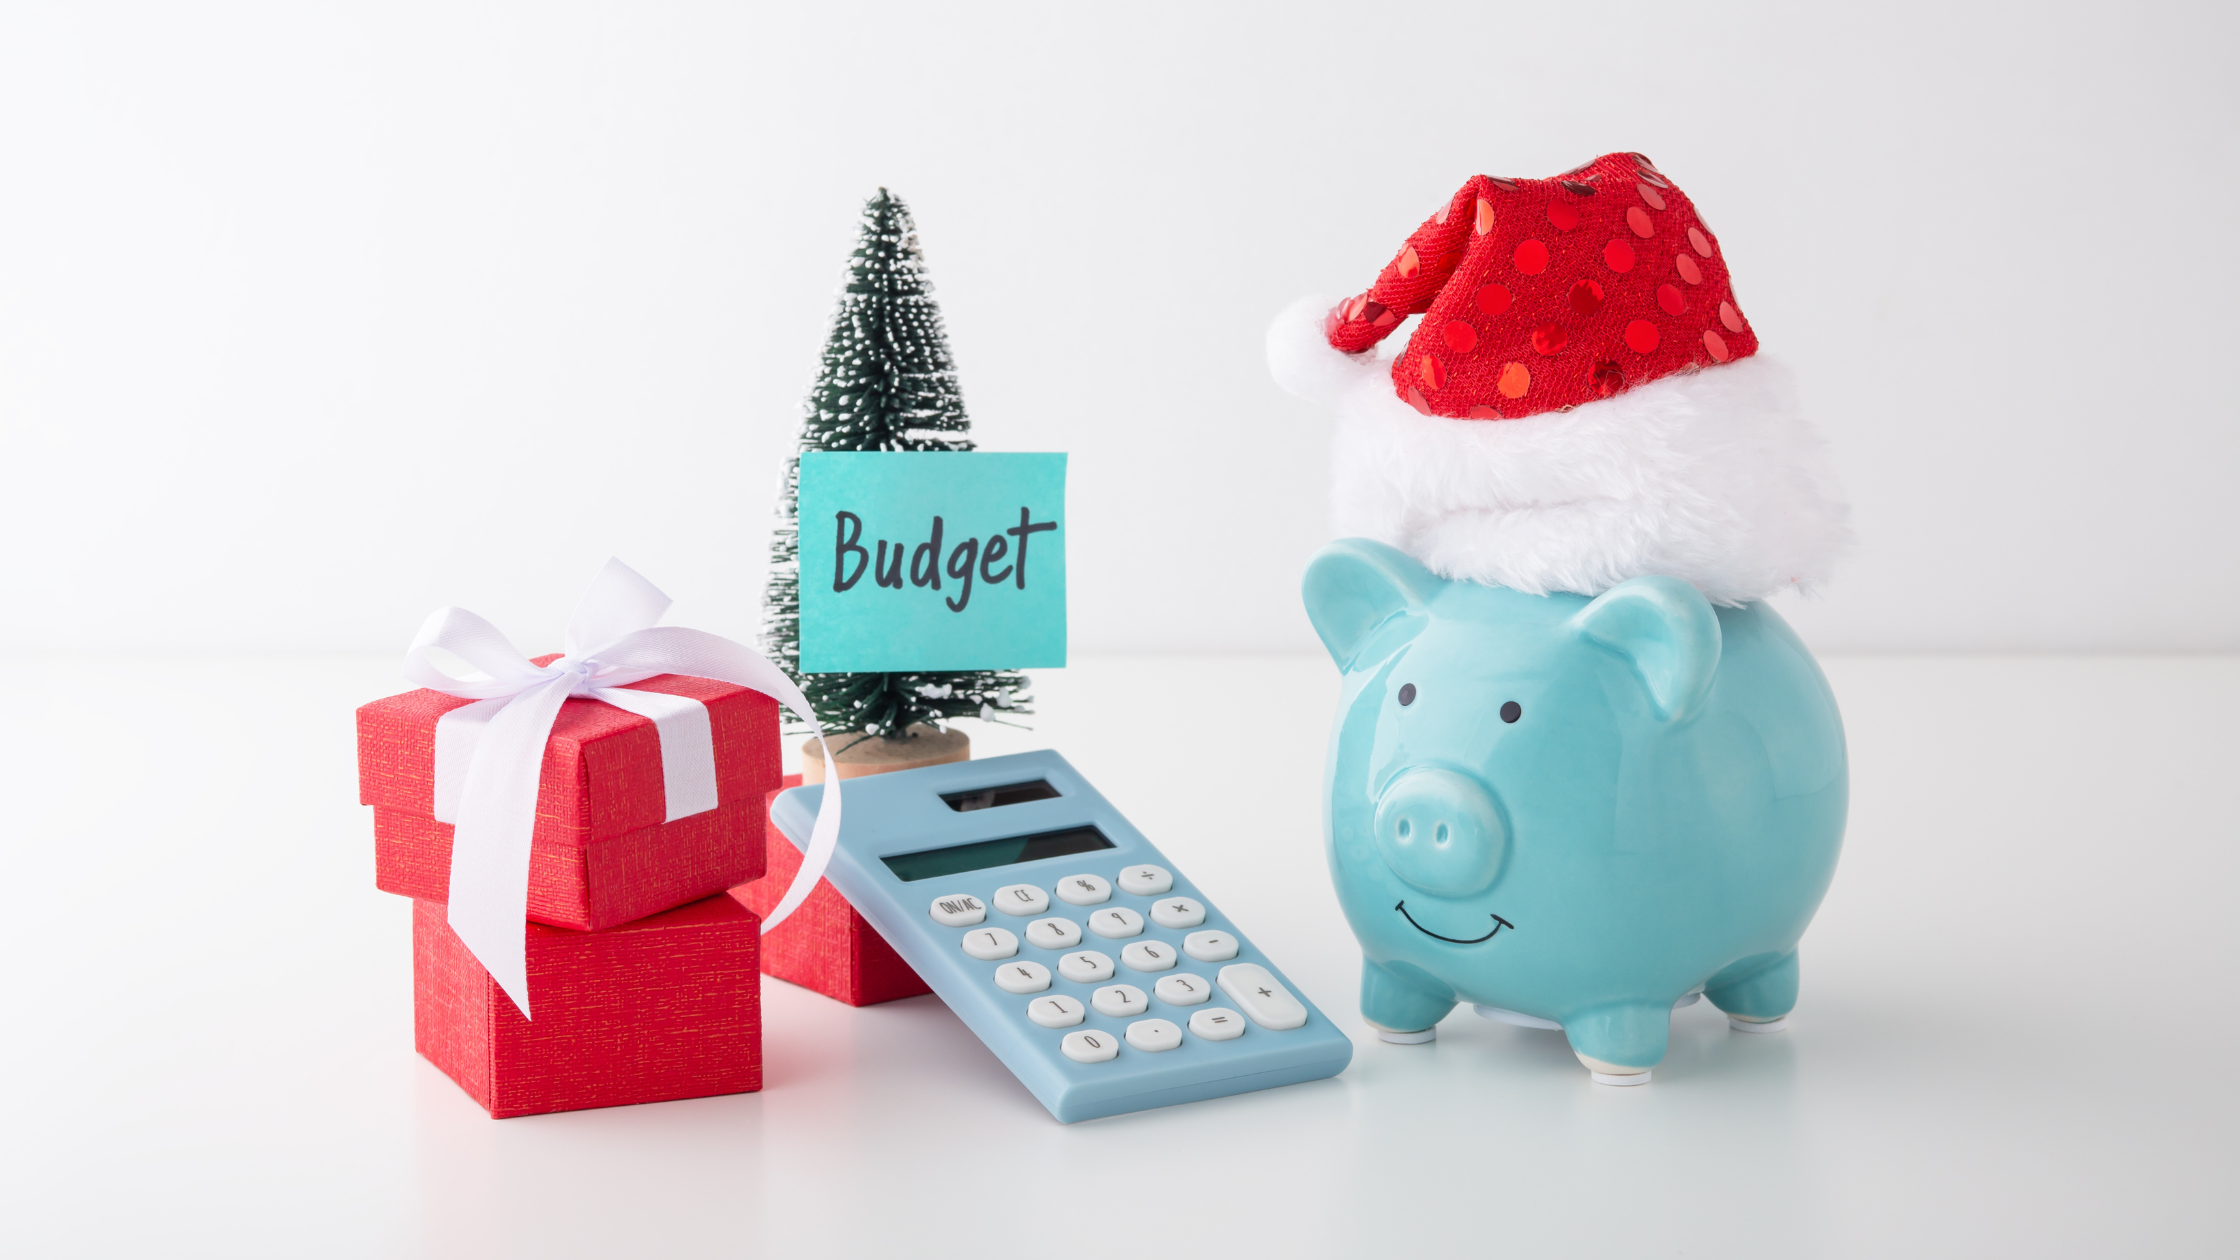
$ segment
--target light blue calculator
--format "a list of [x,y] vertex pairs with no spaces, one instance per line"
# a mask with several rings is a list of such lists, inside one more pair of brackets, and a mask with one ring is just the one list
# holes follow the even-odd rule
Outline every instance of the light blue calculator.
[[[829,880],[1059,1121],[1070,1122],[1330,1077],[1349,1063],[1353,1045],[1189,880],[1058,753],[1042,751],[851,779]],[[771,819],[794,845],[805,849],[823,787],[789,789],[776,798]]]

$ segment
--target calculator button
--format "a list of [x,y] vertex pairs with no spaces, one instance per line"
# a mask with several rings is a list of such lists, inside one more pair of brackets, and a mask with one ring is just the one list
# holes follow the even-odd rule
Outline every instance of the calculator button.
[[1124,938],[1139,935],[1144,931],[1144,920],[1140,914],[1124,907],[1113,907],[1099,910],[1088,916],[1090,930],[1103,937],[1112,938]]
[[1208,1008],[1196,1012],[1190,1017],[1189,1028],[1194,1035],[1206,1040],[1219,1041],[1237,1038],[1245,1033],[1245,1020],[1236,1011],[1226,1008]]
[[1080,1024],[1085,1016],[1086,1008],[1079,1000],[1069,997],[1053,995],[1037,998],[1028,1005],[1029,1018],[1035,1023],[1046,1028],[1065,1028]]
[[1195,900],[1185,897],[1173,897],[1154,903],[1151,908],[1152,921],[1163,928],[1189,928],[1196,927],[1204,922],[1206,915],[1205,907]]
[[1173,874],[1165,868],[1154,865],[1138,865],[1126,868],[1119,873],[1118,882],[1122,891],[1138,896],[1157,896],[1170,891],[1173,885]]
[[930,913],[935,921],[945,927],[968,927],[977,925],[984,921],[986,908],[976,897],[966,894],[951,894],[936,898],[932,903]]
[[1111,898],[1111,885],[1103,878],[1090,874],[1067,875],[1057,882],[1056,893],[1061,900],[1074,905],[1089,905],[1103,903]]
[[1047,918],[1036,920],[1028,925],[1025,933],[1027,941],[1038,948],[1049,949],[1069,948],[1080,943],[1082,939],[1082,930],[1076,922],[1062,918]]
[[1207,962],[1224,961],[1237,957],[1238,943],[1231,934],[1216,930],[1192,932],[1184,938],[1183,951],[1192,959]]
[[1220,988],[1240,1005],[1254,1023],[1273,1030],[1289,1030],[1302,1026],[1307,1020],[1306,1008],[1266,969],[1256,964],[1233,964],[1222,969],[1218,978]]
[[1091,1004],[1098,1013],[1110,1017],[1118,1018],[1143,1014],[1148,1008],[1148,1000],[1143,991],[1131,985],[1119,984],[1097,989],[1092,993]]
[[1118,1039],[1111,1034],[1100,1030],[1084,1030],[1067,1034],[1062,1043],[1062,1051],[1068,1058],[1080,1063],[1097,1063],[1111,1060],[1117,1055]]
[[999,988],[1014,994],[1023,994],[1040,992],[1050,988],[1051,975],[1048,969],[1040,964],[1029,961],[1007,962],[996,970],[995,981]]
[[964,934],[961,947],[970,957],[986,961],[991,961],[1012,957],[1017,953],[1018,941],[1014,934],[1002,928],[977,928]]
[[1059,962],[1059,973],[1064,979],[1077,983],[1093,983],[1111,979],[1115,973],[1115,963],[1108,955],[1095,951],[1081,951],[1063,956]]
[[1177,951],[1167,943],[1155,941],[1137,941],[1129,944],[1122,949],[1121,961],[1132,970],[1150,972],[1171,970],[1178,961]]
[[1155,1018],[1134,1022],[1127,1028],[1126,1037],[1129,1044],[1140,1051],[1159,1052],[1174,1049],[1181,1044],[1182,1029],[1171,1021]]
[[1017,884],[998,889],[991,900],[995,908],[1007,914],[1021,917],[1042,913],[1049,908],[1049,898],[1044,890],[1033,885]]
[[1213,990],[1213,985],[1202,976],[1186,973],[1180,973],[1163,977],[1155,984],[1154,993],[1164,1003],[1181,1006],[1193,1006],[1203,1004],[1209,1000]]

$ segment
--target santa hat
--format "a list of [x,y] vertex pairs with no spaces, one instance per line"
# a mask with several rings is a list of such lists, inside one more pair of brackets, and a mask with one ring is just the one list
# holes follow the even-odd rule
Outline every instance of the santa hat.
[[[1333,522],[1341,535],[1372,537],[1405,550],[1440,575],[1527,591],[1595,594],[1636,575],[1660,574],[1688,580],[1716,603],[1737,604],[1821,580],[1848,537],[1844,508],[1818,438],[1800,416],[1788,372],[1764,358],[1732,291],[1723,252],[1690,199],[1643,155],[1617,152],[1548,181],[1474,176],[1414,234],[1366,292],[1337,304],[1310,298],[1285,311],[1267,336],[1270,368],[1289,392],[1338,405]],[[1408,315],[1424,318],[1389,365],[1373,351]]]

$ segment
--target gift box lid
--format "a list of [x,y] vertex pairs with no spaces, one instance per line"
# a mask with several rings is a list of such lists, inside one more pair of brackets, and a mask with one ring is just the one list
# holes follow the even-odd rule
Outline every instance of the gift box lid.
[[[540,838],[554,832],[576,843],[594,842],[667,821],[660,746],[653,720],[595,700],[572,697],[563,703],[546,748],[536,808]],[[439,717],[472,701],[422,688],[375,701],[357,709],[361,803],[427,815],[434,813],[434,733]],[[778,702],[748,688],[711,679],[670,674],[630,684],[630,688],[698,699],[709,711],[719,805],[758,799],[778,774]],[[535,659],[545,665],[555,655]]]

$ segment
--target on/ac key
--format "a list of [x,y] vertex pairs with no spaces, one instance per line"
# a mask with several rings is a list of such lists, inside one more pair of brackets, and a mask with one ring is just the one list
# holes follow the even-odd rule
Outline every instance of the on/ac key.
[[930,908],[931,918],[945,927],[966,927],[978,925],[985,920],[986,908],[977,898],[969,894],[948,894],[934,899]]

